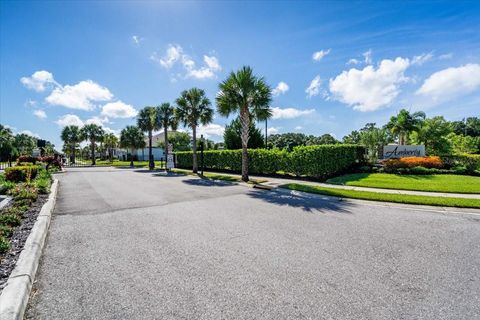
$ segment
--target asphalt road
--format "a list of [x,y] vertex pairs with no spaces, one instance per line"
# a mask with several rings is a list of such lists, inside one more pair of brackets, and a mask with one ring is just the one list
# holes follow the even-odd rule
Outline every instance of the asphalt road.
[[59,175],[60,185],[59,196],[45,252],[40,266],[27,317],[37,319],[479,319],[480,315],[480,214],[443,213],[383,206],[373,203],[326,200],[319,196],[262,191],[226,183],[214,183],[187,176],[163,176],[143,171],[102,168],[83,168]]

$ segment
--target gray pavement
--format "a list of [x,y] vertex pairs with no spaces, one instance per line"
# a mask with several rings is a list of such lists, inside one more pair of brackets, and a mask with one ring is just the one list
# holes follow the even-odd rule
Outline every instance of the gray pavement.
[[394,206],[383,207],[378,204],[361,201],[340,201],[316,195],[257,190],[239,185],[201,180],[190,176],[165,176],[144,171],[107,168],[70,169],[59,176],[60,186],[57,203],[44,256],[40,266],[27,317],[34,319],[474,319],[480,317],[480,213],[474,210],[461,213],[443,213],[431,209]]

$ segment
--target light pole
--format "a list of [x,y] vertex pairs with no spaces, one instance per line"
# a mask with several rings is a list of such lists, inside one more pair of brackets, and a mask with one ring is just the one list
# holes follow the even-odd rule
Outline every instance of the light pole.
[[201,174],[203,177],[204,171],[204,139],[203,134],[201,134],[200,141],[201,160]]

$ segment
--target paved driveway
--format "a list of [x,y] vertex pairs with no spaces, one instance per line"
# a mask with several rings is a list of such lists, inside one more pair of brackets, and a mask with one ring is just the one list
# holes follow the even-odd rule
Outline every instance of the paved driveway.
[[163,176],[149,172],[106,168],[85,168],[72,170],[60,176],[59,198],[28,314],[29,318],[42,319],[472,319],[480,317],[480,215],[430,212],[354,202],[324,200],[318,196],[296,195],[256,190],[226,183],[213,183],[187,176]]

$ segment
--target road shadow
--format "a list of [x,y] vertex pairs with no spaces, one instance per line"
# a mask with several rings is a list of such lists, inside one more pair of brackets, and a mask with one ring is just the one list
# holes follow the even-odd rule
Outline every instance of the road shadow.
[[183,183],[194,186],[199,186],[210,187],[214,186],[221,187],[235,186],[235,184],[231,182],[218,180],[212,180],[204,178],[199,178],[201,179],[196,178],[192,178],[190,179],[182,180]]
[[342,200],[333,198],[329,198],[319,195],[313,195],[305,193],[277,191],[274,190],[270,191],[256,191],[252,190],[248,192],[248,196],[276,205],[300,208],[304,211],[311,212],[320,211],[318,212],[329,211],[333,211],[344,214],[351,214],[351,211],[347,209],[351,204]]

